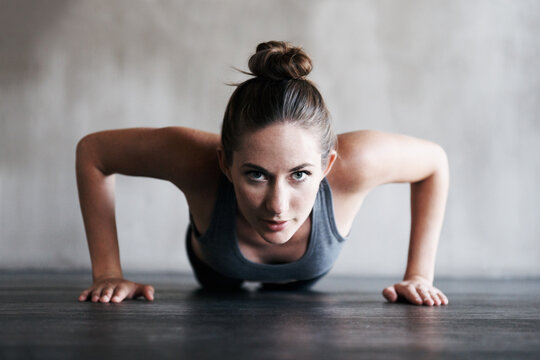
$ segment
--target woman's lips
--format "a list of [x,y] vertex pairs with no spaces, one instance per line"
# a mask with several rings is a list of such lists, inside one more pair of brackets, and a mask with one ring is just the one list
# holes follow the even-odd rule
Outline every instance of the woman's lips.
[[279,221],[267,220],[263,220],[263,221],[268,228],[272,231],[281,231],[283,230],[287,227],[288,221]]

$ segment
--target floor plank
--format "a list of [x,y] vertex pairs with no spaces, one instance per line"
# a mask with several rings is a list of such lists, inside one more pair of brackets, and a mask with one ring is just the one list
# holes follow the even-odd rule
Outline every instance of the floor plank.
[[201,291],[191,274],[128,274],[131,280],[153,284],[156,289],[156,301],[133,300],[118,304],[78,303],[77,296],[88,284],[90,277],[88,273],[44,272],[12,272],[2,271],[0,277],[0,359],[126,358],[201,359],[229,358],[240,359],[428,359],[536,359],[540,358],[540,280],[440,280],[435,284],[449,296],[449,306],[433,307],[386,303],[380,294],[381,290],[392,283],[394,279],[373,279],[332,276],[325,277],[309,292],[256,291],[256,283],[249,284],[244,292],[218,294]]

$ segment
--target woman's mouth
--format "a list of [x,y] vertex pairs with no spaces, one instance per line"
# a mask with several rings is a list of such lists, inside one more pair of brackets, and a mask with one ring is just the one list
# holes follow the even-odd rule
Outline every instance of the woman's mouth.
[[275,232],[284,230],[287,226],[288,225],[288,221],[279,221],[267,220],[263,220],[263,222],[266,226],[266,227],[272,231],[276,231]]

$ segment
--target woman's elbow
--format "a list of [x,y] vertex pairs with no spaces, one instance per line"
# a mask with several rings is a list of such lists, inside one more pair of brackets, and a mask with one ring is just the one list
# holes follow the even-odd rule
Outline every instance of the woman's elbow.
[[92,133],[87,135],[86,135],[79,140],[76,146],[76,169],[78,170],[83,167],[90,165],[99,168],[98,155],[97,133]]
[[436,146],[437,148],[437,168],[441,171],[448,173],[449,171],[449,161],[447,152],[446,152],[442,146],[437,144]]

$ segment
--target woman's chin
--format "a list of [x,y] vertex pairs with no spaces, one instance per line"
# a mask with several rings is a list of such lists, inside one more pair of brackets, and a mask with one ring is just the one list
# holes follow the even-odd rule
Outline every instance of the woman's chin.
[[259,233],[264,240],[266,242],[270,244],[276,245],[280,245],[284,244],[289,241],[292,236],[292,235],[289,236],[286,231],[283,231],[279,232],[267,232]]

